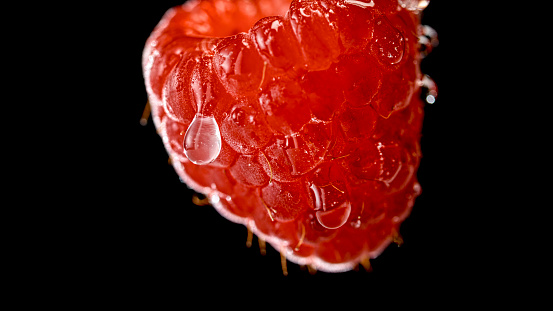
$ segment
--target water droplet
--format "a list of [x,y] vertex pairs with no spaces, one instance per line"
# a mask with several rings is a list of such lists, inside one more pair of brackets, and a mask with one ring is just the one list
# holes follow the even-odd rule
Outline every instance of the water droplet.
[[331,210],[323,211],[325,210],[318,210],[315,214],[318,221],[322,226],[328,229],[335,229],[339,228],[344,225],[347,221],[350,215],[351,211],[351,203],[347,200],[341,205]]
[[347,222],[352,210],[350,201],[345,196],[344,191],[339,189],[336,185],[330,183],[321,187],[311,183],[310,189],[312,190],[315,216],[319,224],[328,229],[336,229],[341,227]]
[[202,165],[210,163],[217,158],[221,150],[221,137],[219,128],[214,116],[205,116],[197,114],[192,121],[186,132],[184,140],[184,153],[189,160],[195,164]]
[[398,29],[394,27],[386,17],[379,17],[376,22],[374,33],[375,41],[373,47],[375,50],[377,58],[384,64],[392,66],[398,64],[403,58],[405,50],[405,40],[403,34]]
[[438,91],[437,86],[433,79],[428,76],[429,75],[424,75],[421,81],[420,80],[420,84],[422,88],[421,94],[421,98],[424,100],[429,104],[434,104],[438,95]]

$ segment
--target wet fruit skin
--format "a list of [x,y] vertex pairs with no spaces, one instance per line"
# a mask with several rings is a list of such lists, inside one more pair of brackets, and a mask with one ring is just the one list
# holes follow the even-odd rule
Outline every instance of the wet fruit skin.
[[[244,224],[295,263],[312,265],[319,270],[334,272],[350,270],[363,259],[376,257],[396,236],[401,223],[409,214],[415,199],[421,191],[415,175],[422,154],[419,147],[424,105],[420,99],[419,42],[420,11],[404,4],[411,1],[290,0],[191,1],[168,11],[148,39],[143,56],[144,76],[153,118],[177,173],[188,186],[207,195],[214,207],[229,220]],[[186,156],[188,147],[200,138],[204,127],[194,121],[202,118],[212,120],[221,132],[207,136],[216,150],[206,146],[209,162],[196,164]],[[187,152],[201,158],[203,154],[201,148]],[[188,134],[190,128],[198,128],[196,136]]]

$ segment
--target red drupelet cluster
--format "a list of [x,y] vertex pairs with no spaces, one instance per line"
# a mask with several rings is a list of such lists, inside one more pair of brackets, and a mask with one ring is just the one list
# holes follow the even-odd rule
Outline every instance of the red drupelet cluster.
[[143,57],[144,76],[154,120],[177,173],[189,187],[206,195],[221,214],[232,221],[244,224],[295,263],[311,265],[320,270],[333,272],[349,270],[365,258],[374,258],[397,236],[400,224],[407,216],[420,189],[415,175],[421,156],[419,147],[424,105],[420,99],[421,76],[419,64],[420,11],[426,1],[373,0],[369,2],[354,0],[224,0],[192,0],[167,12],[148,40]]

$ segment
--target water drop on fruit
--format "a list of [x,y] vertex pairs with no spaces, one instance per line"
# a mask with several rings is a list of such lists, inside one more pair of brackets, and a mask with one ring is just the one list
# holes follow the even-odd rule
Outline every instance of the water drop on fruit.
[[350,222],[350,226],[356,229],[360,228],[362,223],[360,217],[356,219],[355,219]]
[[438,90],[436,84],[433,79],[428,76],[429,75],[424,75],[420,83],[422,88],[421,94],[421,98],[427,102],[429,104],[433,104],[436,100],[437,95],[438,97]]
[[204,116],[200,114],[197,114],[187,129],[184,140],[184,152],[187,158],[194,164],[201,165],[210,163],[217,158],[221,150],[221,137],[219,128],[214,116]]
[[315,214],[318,221],[322,226],[328,229],[335,229],[339,228],[345,224],[351,212],[351,204],[347,199],[343,204],[338,207],[331,210],[326,211],[322,210],[318,210]]

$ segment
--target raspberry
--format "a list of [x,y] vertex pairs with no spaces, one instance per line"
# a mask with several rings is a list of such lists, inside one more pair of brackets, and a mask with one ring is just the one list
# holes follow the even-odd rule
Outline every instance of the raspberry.
[[154,120],[177,173],[188,186],[206,195],[221,214],[232,221],[244,224],[262,239],[266,240],[293,262],[310,265],[320,270],[332,272],[345,271],[376,256],[397,237],[400,224],[408,215],[421,190],[415,175],[421,156],[419,143],[423,114],[421,86],[430,87],[432,100],[436,94],[430,79],[420,73],[419,61],[430,49],[420,44],[417,37],[431,33],[420,25],[420,12],[429,1],[405,0],[373,0],[369,2],[353,0],[204,0],[193,0],[168,11],[148,39],[143,56],[144,77]]

